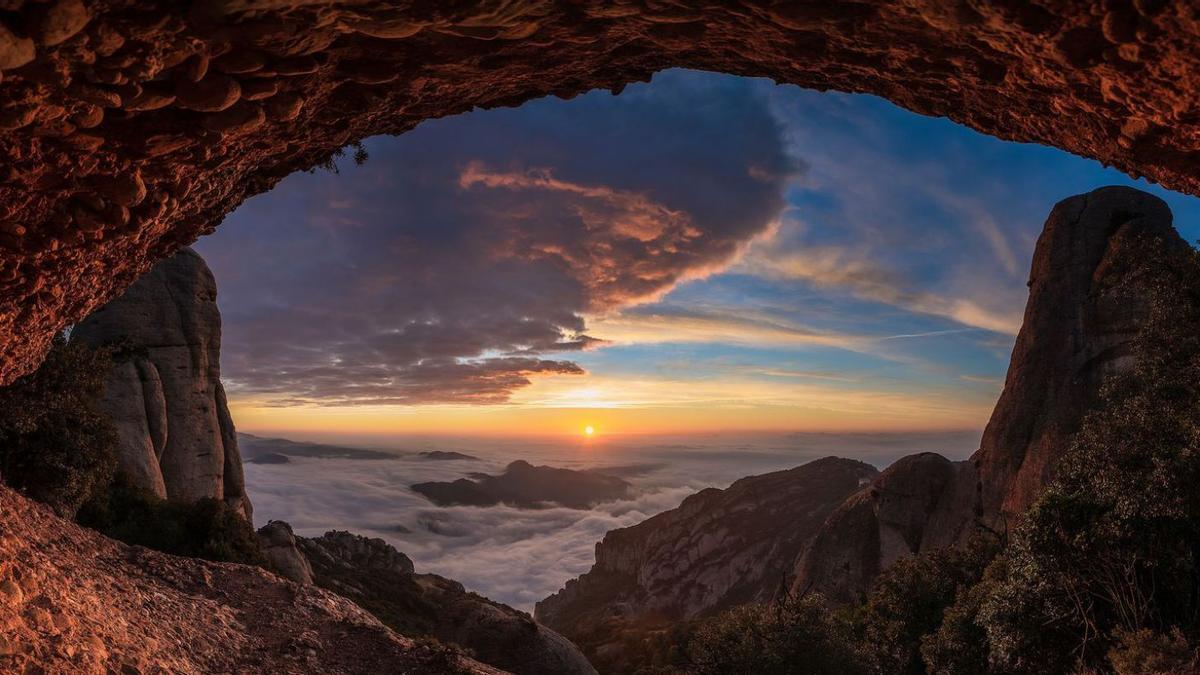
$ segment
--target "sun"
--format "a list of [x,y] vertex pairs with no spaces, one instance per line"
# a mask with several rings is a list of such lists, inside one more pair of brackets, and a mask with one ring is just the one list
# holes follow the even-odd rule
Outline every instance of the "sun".
[[592,437],[595,433],[595,428],[591,425],[586,425],[583,430],[584,435],[588,437]]

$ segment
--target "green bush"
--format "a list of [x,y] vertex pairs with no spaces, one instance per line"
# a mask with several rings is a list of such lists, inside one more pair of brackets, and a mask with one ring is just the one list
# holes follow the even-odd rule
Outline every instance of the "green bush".
[[999,549],[999,545],[989,539],[977,539],[965,548],[944,549],[898,560],[880,575],[865,604],[854,613],[855,632],[873,672],[884,674],[921,675],[927,671],[921,652],[922,638],[937,631],[942,624],[944,612],[953,604],[960,593],[964,593],[982,578],[984,571]]
[[109,482],[116,466],[116,431],[99,406],[111,361],[106,350],[95,350],[59,335],[54,340],[43,364],[35,371],[0,390],[0,480],[30,497],[48,504],[63,517],[73,517],[80,505]]
[[152,493],[133,485],[124,475],[118,474],[109,489],[99,494],[80,509],[77,521],[114,539],[172,554],[223,562],[235,562],[267,566],[267,562],[250,523],[222,501],[214,499],[202,499],[190,504],[181,504],[162,500]]
[[789,597],[777,603],[739,606],[700,624],[688,644],[688,671],[702,675],[800,675],[850,675],[867,672],[865,665],[853,642],[848,623],[835,614],[820,596],[811,595],[802,597]]

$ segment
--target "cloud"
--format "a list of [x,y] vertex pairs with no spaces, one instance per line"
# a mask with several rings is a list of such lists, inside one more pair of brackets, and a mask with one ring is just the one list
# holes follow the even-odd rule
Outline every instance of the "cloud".
[[741,269],[749,273],[775,279],[801,280],[822,288],[838,288],[849,292],[858,298],[895,306],[910,312],[946,318],[964,325],[1014,336],[1019,331],[1022,321],[1021,308],[1012,305],[996,308],[984,305],[976,298],[947,295],[919,289],[917,283],[899,273],[887,268],[887,262],[871,257],[860,248],[830,245],[821,246],[794,247],[765,247],[752,250],[742,262]]
[[[790,468],[826,455],[855,457],[882,467],[907,454],[933,450],[958,460],[978,446],[978,431],[940,433],[719,435],[709,438],[636,437],[628,440],[606,439],[604,445],[587,454],[562,443],[523,439],[518,446],[494,447],[486,441],[446,439],[394,443],[400,453],[395,460],[294,459],[287,465],[247,465],[246,477],[258,524],[274,518],[289,521],[302,536],[317,536],[335,528],[381,537],[411,557],[419,573],[436,573],[462,582],[467,589],[529,612],[535,602],[558,590],[566,581],[587,571],[594,561],[594,545],[611,529],[629,526],[679,504],[683,498],[708,486],[724,487],[743,476]],[[496,472],[517,457],[538,464],[575,468],[617,467],[638,491],[632,499],[601,504],[590,510],[557,509],[525,510],[503,506],[437,508],[407,486],[428,480],[453,480],[473,471]],[[429,449],[458,450],[483,458],[483,462],[461,461],[431,462],[414,457],[416,451]],[[641,470],[627,471],[635,463]]]
[[340,174],[298,174],[244,205],[216,234],[197,244],[216,274],[225,326],[223,373],[233,393],[271,398],[275,405],[347,404],[502,403],[537,377],[582,375],[584,368],[562,355],[603,345],[584,319],[659,298],[683,281],[710,274],[731,265],[751,241],[769,231],[783,207],[782,189],[799,167],[784,151],[781,131],[763,95],[748,82],[670,72],[619,97],[596,92],[568,102],[539,101],[517,110],[495,110],[429,122],[400,137],[369,140],[370,159],[363,167],[343,167]]

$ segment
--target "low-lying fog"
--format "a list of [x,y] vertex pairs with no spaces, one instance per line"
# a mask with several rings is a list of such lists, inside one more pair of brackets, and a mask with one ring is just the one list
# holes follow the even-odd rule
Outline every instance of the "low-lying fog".
[[[726,435],[545,440],[410,438],[388,442],[338,442],[340,446],[383,450],[384,457],[330,458],[292,455],[283,463],[247,462],[245,474],[257,526],[273,518],[288,521],[299,535],[316,536],[335,528],[383,538],[412,558],[419,572],[436,573],[462,582],[467,589],[530,612],[535,602],[558,590],[565,581],[588,570],[594,560],[594,545],[609,530],[634,524],[661,511],[675,507],[685,496],[708,486],[724,487],[743,476],[790,468],[829,454],[860,459],[882,468],[903,455],[932,450],[954,459],[965,459],[978,445],[979,431],[935,433]],[[428,481],[452,481],[476,472],[499,474],[508,463],[519,458],[534,464],[576,469],[603,469],[634,484],[636,495],[631,499],[601,504],[589,510],[549,508],[535,510],[507,507],[438,507],[409,488],[412,484]],[[418,454],[431,451],[461,452],[479,459],[431,459]],[[268,443],[242,438],[246,456],[271,450]]]

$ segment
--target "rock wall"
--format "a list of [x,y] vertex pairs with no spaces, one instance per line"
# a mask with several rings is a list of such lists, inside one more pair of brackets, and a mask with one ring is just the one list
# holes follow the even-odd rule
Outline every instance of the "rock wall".
[[73,328],[72,337],[96,346],[111,346],[116,349],[114,368],[107,381],[103,406],[118,428],[120,466],[136,483],[163,498],[186,502],[206,497],[221,499],[251,520],[251,505],[245,493],[241,457],[220,378],[221,319],[216,303],[216,282],[201,256],[186,248],[158,265],[127,289],[124,294],[100,308]]
[[981,439],[980,447],[949,487],[931,521],[923,549],[963,542],[979,524],[1001,532],[1025,511],[1053,475],[1055,466],[1087,411],[1096,404],[1105,376],[1130,364],[1131,341],[1136,337],[1147,310],[1147,298],[1137,279],[1128,277],[1122,258],[1132,237],[1147,236],[1160,240],[1163,252],[1188,245],[1173,228],[1171,211],[1161,199],[1132,188],[1107,187],[1060,201],[1049,215],[1035,250],[1029,281],[1030,293],[1021,329],[1016,340],[1003,391]]
[[871,486],[850,499],[827,521],[797,564],[793,592],[817,591],[846,604],[864,596],[879,573],[902,555],[962,543],[977,532],[1002,534],[1017,521],[1054,475],[1055,467],[1088,410],[1095,405],[1106,376],[1130,364],[1131,344],[1147,311],[1147,297],[1137,278],[1127,275],[1126,252],[1133,237],[1147,236],[1160,240],[1164,255],[1186,245],[1172,225],[1172,215],[1164,201],[1132,188],[1107,187],[1063,200],[1053,208],[1037,244],[1031,268],[1030,293],[1003,390],[977,450],[968,461],[954,464],[935,454],[908,456],[885,471]]
[[642,632],[653,626],[704,616],[734,605],[774,598],[790,578],[794,564],[806,543],[840,504],[876,476],[875,468],[858,461],[829,457],[788,470],[740,479],[724,490],[709,488],[688,497],[676,508],[657,515],[631,527],[610,531],[596,546],[596,561],[591,570],[536,605],[535,618],[572,639],[591,657],[601,657],[617,648],[626,631]]
[[161,259],[210,229],[247,197],[266,190],[289,173],[314,166],[350,141],[374,134],[403,132],[426,119],[552,95],[568,97],[593,88],[618,89],[666,67],[678,66],[765,77],[806,87],[872,93],[924,114],[941,115],[998,137],[1057,146],[1195,194],[1200,188],[1200,122],[1192,112],[1200,67],[1200,23],[1190,3],[1143,0],[1035,0],[1013,3],[930,0],[857,0],[697,3],[656,0],[419,1],[349,0],[3,0],[0,4],[0,251],[0,384],[35,367],[55,329],[85,316]]
[[396,634],[352,602],[320,588],[296,585],[256,567],[188,559],[121,544],[53,515],[51,511],[0,485],[0,626],[0,672],[105,675],[113,673],[253,673],[357,675],[458,672],[492,675],[503,672],[463,657],[448,657]]

